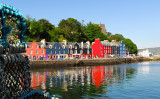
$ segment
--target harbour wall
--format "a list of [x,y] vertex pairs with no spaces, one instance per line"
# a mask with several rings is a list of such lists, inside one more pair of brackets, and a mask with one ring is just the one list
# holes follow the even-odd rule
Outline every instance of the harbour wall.
[[119,64],[132,63],[147,61],[151,61],[153,59],[148,58],[140,57],[136,58],[109,58],[103,59],[105,58],[101,59],[90,59],[86,60],[88,59],[82,60],[50,60],[48,61],[44,60],[34,61],[30,61],[31,68],[49,68],[64,67],[69,67],[84,66],[89,66],[104,65],[115,65]]

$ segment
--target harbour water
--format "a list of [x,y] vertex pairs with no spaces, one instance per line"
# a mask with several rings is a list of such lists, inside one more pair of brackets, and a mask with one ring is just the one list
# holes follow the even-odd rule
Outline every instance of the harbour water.
[[42,70],[37,69],[31,70],[31,74],[32,82],[31,87],[34,89],[43,90],[41,91],[47,92],[51,94],[57,95],[62,98],[65,99],[79,99],[83,98],[88,99],[86,98],[106,99],[104,98],[111,99],[160,99],[160,62],[142,62],[144,63],[128,64],[109,66],[95,66],[77,67],[59,68],[53,69],[49,68],[41,69]]

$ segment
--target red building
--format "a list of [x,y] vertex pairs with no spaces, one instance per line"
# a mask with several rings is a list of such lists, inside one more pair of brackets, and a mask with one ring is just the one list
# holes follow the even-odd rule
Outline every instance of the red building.
[[44,48],[44,44],[41,42],[27,42],[26,53],[25,54],[32,60],[36,60],[38,59],[43,60],[45,57],[46,53],[46,49]]
[[106,40],[101,42],[100,39],[95,39],[95,41],[92,46],[92,56],[96,58],[108,58],[109,55],[112,55],[112,47],[110,43]]

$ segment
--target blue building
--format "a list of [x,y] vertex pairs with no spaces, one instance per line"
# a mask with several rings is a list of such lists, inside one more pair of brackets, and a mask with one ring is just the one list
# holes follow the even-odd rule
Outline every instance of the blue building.
[[66,45],[67,47],[66,42],[61,43],[57,42],[47,42],[46,45],[46,60],[62,59],[63,59],[67,57],[68,57],[68,47],[67,49]]
[[124,43],[123,42],[122,40],[119,47],[119,53],[120,57],[126,57],[126,47]]

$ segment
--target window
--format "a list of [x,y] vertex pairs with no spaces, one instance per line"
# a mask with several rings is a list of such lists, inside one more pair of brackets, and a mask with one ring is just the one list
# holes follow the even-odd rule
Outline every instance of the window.
[[42,49],[42,55],[44,53]]
[[70,50],[71,55],[72,54],[72,50]]
[[59,48],[60,50],[60,47]]
[[32,44],[31,47],[32,48],[33,48]]
[[36,47],[37,48],[38,48],[37,44]]
[[60,50],[59,53],[60,55]]
[[102,50],[102,45],[101,48]]
[[75,50],[75,54],[77,54],[77,50]]
[[84,53],[82,52],[84,51],[80,50],[80,54]]
[[37,56],[37,60],[39,57],[40,56]]
[[102,49],[101,52],[102,54]]
[[56,45],[55,48],[56,50]]
[[32,51],[30,51],[30,54],[32,54]]
[[87,50],[88,55],[89,54],[89,50]]
[[65,54],[65,51],[62,52]]
[[75,49],[77,49],[77,46],[75,46]]
[[36,50],[36,54],[38,54],[38,50]]
[[56,50],[55,53],[56,55]]

